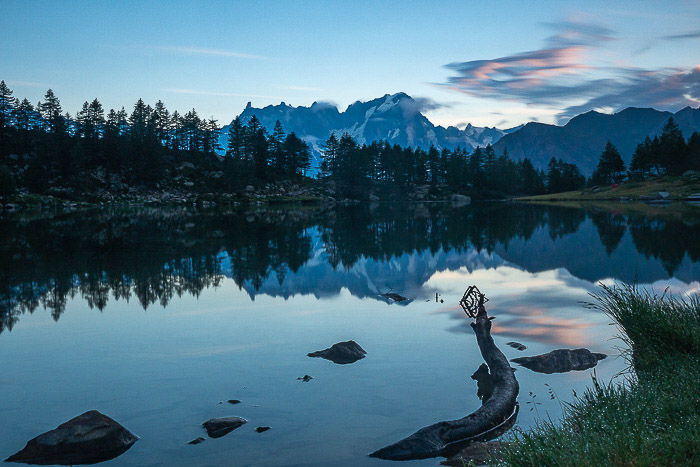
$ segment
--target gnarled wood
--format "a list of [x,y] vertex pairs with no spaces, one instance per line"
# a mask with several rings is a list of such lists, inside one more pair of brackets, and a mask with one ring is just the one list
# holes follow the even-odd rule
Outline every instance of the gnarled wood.
[[442,454],[451,444],[488,437],[488,433],[496,432],[498,428],[512,422],[517,413],[516,402],[519,386],[507,359],[495,344],[490,334],[492,318],[488,318],[482,299],[479,305],[479,311],[472,326],[475,332],[477,343],[493,379],[493,390],[490,397],[481,407],[471,414],[458,420],[444,421],[425,427],[403,440],[374,452],[369,456],[390,460],[405,460],[435,457]]

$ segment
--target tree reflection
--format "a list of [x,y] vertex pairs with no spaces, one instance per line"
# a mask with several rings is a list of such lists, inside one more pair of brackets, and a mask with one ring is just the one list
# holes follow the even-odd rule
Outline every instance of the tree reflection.
[[[612,213],[599,209],[590,210],[521,204],[485,203],[455,210],[445,205],[386,206],[374,209],[364,206],[339,207],[332,210],[264,210],[255,212],[230,210],[198,210],[191,208],[139,208],[37,216],[26,215],[0,220],[0,331],[13,328],[21,314],[45,307],[57,321],[71,298],[79,296],[92,308],[103,310],[111,299],[137,300],[144,309],[157,303],[166,307],[173,298],[186,295],[198,296],[204,289],[217,286],[228,276],[242,289],[258,291],[270,277],[281,288],[311,260],[325,262],[330,270],[343,271],[368,258],[382,264],[406,254],[449,252],[454,253],[507,251],[515,238],[535,256],[539,250],[531,243],[535,231],[544,230],[552,240],[575,234],[589,217],[608,256],[615,252],[628,229],[636,249],[643,256],[660,260],[669,276],[673,275],[687,254],[692,262],[700,261],[700,224],[691,216],[648,217],[644,215]],[[557,266],[566,268],[582,251],[557,252]],[[340,276],[321,280],[339,280]]]

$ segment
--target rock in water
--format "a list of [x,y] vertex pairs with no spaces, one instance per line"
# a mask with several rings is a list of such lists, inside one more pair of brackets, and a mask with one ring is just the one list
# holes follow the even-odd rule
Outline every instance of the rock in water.
[[305,375],[302,377],[298,377],[297,380],[299,380],[303,382],[307,382],[314,378],[313,377],[309,375]]
[[517,350],[522,351],[526,350],[527,348],[526,346],[520,343],[513,341],[509,342],[508,342],[505,344]]
[[262,433],[271,429],[271,427],[267,426],[260,426],[255,429],[255,431],[258,433]]
[[139,438],[109,417],[95,410],[90,410],[60,425],[55,429],[42,434],[29,441],[24,449],[9,457],[6,461],[11,462],[44,465],[58,464],[63,465],[92,464],[112,459],[127,451]]
[[187,443],[191,445],[196,445],[201,443],[205,441],[205,438],[199,437],[198,438],[191,440],[191,441]]
[[583,349],[557,349],[546,354],[529,357],[521,357],[510,360],[533,371],[547,374],[568,372],[574,370],[584,370],[592,368],[596,366],[598,361],[606,358],[606,355],[601,353],[594,353],[582,348]]
[[396,302],[399,302],[408,300],[408,298],[401,295],[393,292],[388,292],[390,293],[385,293],[380,295],[384,297],[392,300]]
[[329,348],[307,354],[310,357],[320,357],[334,362],[338,364],[347,364],[355,362],[365,357],[366,351],[358,344],[354,340],[344,342],[336,343]]
[[226,417],[224,418],[217,418],[211,419],[203,423],[202,425],[205,429],[209,437],[214,438],[220,438],[246,423],[248,422],[244,418],[238,417]]

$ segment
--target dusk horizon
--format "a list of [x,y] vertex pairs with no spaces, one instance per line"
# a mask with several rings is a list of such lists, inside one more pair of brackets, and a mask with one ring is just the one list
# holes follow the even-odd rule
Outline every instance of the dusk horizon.
[[3,356],[0,459],[30,465],[339,467],[454,466],[521,467],[700,466],[700,90],[700,2],[578,1],[272,1],[4,0],[0,24],[0,352]]

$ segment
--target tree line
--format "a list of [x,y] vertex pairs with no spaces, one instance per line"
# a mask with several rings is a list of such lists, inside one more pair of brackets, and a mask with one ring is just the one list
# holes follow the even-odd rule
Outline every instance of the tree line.
[[478,147],[470,153],[462,148],[437,150],[434,146],[426,150],[391,145],[385,141],[376,141],[369,144],[359,145],[348,133],[341,136],[331,134],[325,143],[320,177],[333,183],[339,196],[358,199],[372,192],[383,194],[394,192],[403,194],[418,186],[427,186],[432,193],[443,191],[468,194],[478,197],[499,197],[518,194],[538,194],[577,189],[585,183],[585,179],[575,165],[552,159],[546,172],[535,168],[528,158],[518,162],[509,159],[506,153],[497,155],[490,144],[484,148]]
[[633,180],[643,180],[651,176],[661,176],[665,175],[678,176],[689,170],[700,170],[700,133],[694,132],[686,141],[676,121],[671,116],[664,126],[660,135],[651,138],[647,136],[644,141],[637,145],[632,157],[628,170],[618,150],[611,142],[607,143],[601,155],[597,167],[590,180],[591,185],[613,184],[622,182],[626,178]]
[[129,114],[124,108],[106,111],[98,99],[86,102],[75,116],[63,112],[59,99],[50,88],[42,101],[33,106],[27,99],[17,100],[4,81],[0,81],[0,178],[3,195],[12,192],[18,184],[34,192],[43,192],[50,186],[65,186],[88,190],[86,173],[102,170],[107,177],[116,176],[126,185],[158,188],[164,184],[177,185],[179,167],[188,162],[193,169],[189,172],[204,191],[235,191],[249,184],[284,178],[301,178],[309,167],[309,148],[295,133],[286,134],[279,123],[269,135],[254,117],[244,126],[237,118],[232,125],[225,155],[220,155],[219,139],[220,129],[215,118],[201,118],[194,108],[182,115],[177,111],[170,112],[160,100],[152,107],[139,98]]

